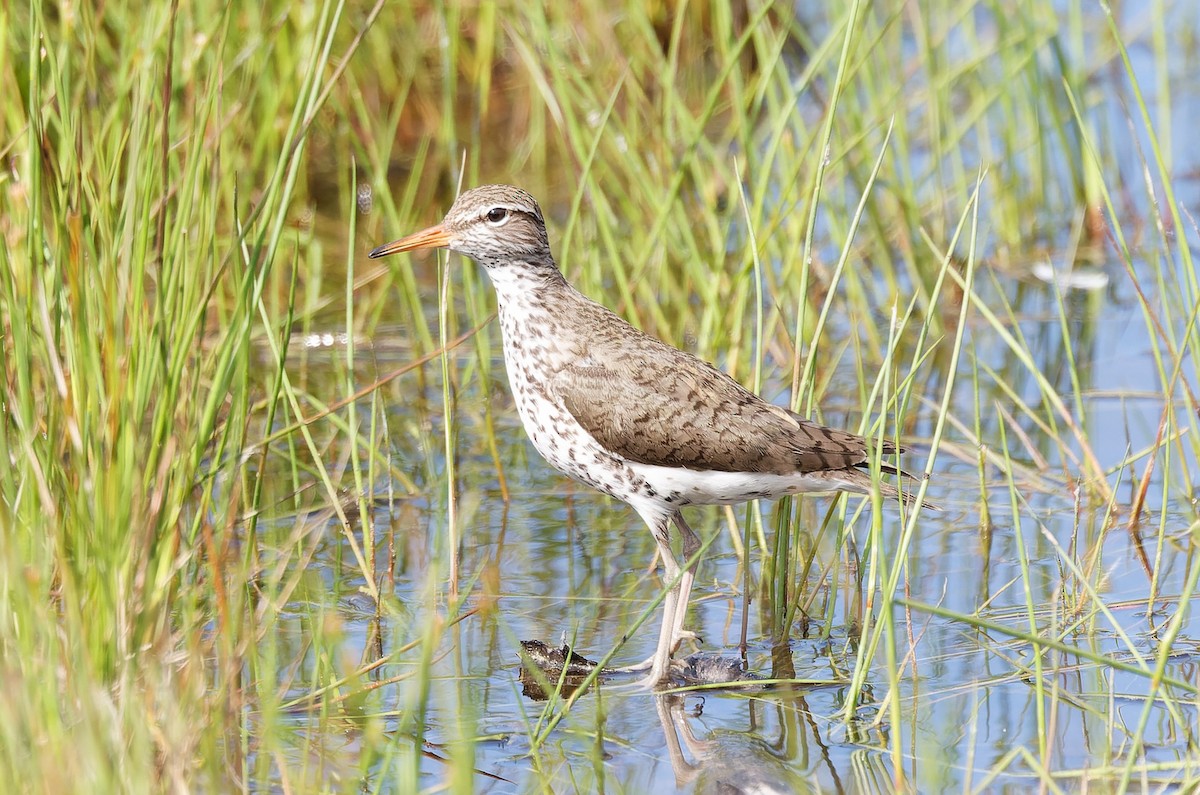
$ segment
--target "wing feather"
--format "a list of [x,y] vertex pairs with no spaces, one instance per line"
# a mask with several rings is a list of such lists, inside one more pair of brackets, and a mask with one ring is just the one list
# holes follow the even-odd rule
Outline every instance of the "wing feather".
[[764,472],[782,474],[853,467],[866,461],[870,450],[864,438],[816,424],[756,396],[719,370],[692,356],[645,336],[632,345],[627,341],[605,355],[588,355],[555,373],[549,384],[575,419],[604,447],[633,462],[719,471]]

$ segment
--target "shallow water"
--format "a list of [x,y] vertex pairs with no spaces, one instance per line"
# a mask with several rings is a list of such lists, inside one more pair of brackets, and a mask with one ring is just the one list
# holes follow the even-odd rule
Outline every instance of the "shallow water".
[[[910,602],[978,616],[1009,631],[989,632],[920,610],[897,609],[900,724],[875,719],[890,687],[886,666],[872,668],[856,720],[845,720],[847,681],[858,654],[851,628],[863,609],[854,574],[829,536],[817,534],[830,498],[807,498],[800,510],[820,567],[834,566],[830,579],[808,578],[816,592],[805,624],[794,623],[785,649],[772,649],[767,628],[772,617],[757,587],[748,609],[742,595],[744,572],[723,511],[693,508],[691,523],[712,546],[700,567],[687,626],[704,638],[700,649],[736,656],[743,611],[749,609],[748,667],[757,674],[813,681],[812,685],[662,696],[610,683],[580,698],[530,759],[536,725],[545,707],[520,695],[517,652],[520,639],[565,643],[594,659],[612,650],[658,595],[662,583],[648,568],[655,549],[647,529],[628,507],[567,481],[536,456],[515,416],[497,348],[489,360],[491,393],[482,393],[474,353],[465,345],[449,358],[458,375],[454,399],[455,507],[461,532],[461,604],[445,588],[449,553],[440,364],[436,361],[386,388],[386,437],[392,463],[414,486],[383,476],[372,486],[377,545],[394,553],[379,619],[335,522],[324,524],[304,581],[288,603],[277,641],[294,697],[303,697],[330,667],[344,673],[413,642],[433,614],[449,619],[473,607],[481,611],[446,629],[437,641],[428,696],[396,678],[413,671],[417,653],[397,655],[371,675],[381,685],[361,698],[335,734],[320,711],[297,709],[290,715],[296,758],[318,780],[362,779],[370,788],[404,779],[389,743],[403,743],[413,720],[423,721],[428,754],[420,759],[419,787],[434,787],[460,759],[464,729],[475,733],[468,765],[504,780],[476,776],[479,791],[575,790],[721,792],[729,783],[762,792],[890,791],[897,776],[890,744],[899,732],[903,771],[916,791],[989,789],[1020,792],[1037,785],[1036,767],[1052,769],[1067,789],[1082,787],[1089,770],[1122,763],[1129,737],[1144,722],[1146,783],[1180,782],[1180,769],[1200,776],[1195,702],[1145,708],[1150,679],[1043,647],[1043,694],[1035,687],[1033,647],[1016,636],[1068,616],[1075,621],[1051,629],[1065,643],[1134,664],[1152,664],[1168,619],[1181,607],[1171,596],[1185,590],[1185,550],[1196,521],[1194,497],[1166,487],[1162,468],[1153,473],[1147,515],[1164,516],[1169,549],[1145,551],[1159,567],[1155,591],[1164,598],[1149,613],[1150,585],[1123,517],[1076,502],[1059,453],[1034,426],[1018,420],[1034,448],[1023,457],[1023,441],[1007,438],[1014,458],[1030,467],[1015,518],[1008,481],[992,468],[982,489],[972,449],[955,433],[939,458],[929,496],[946,510],[922,514],[911,543],[905,594]],[[1146,325],[1120,262],[1097,266],[1112,282],[1099,292],[1066,298],[1092,451],[1103,469],[1154,443],[1162,409]],[[1054,287],[1034,279],[1000,277],[994,286],[1020,311],[1019,325],[1050,384],[1070,395]],[[985,394],[983,438],[998,447],[1001,410],[1014,397],[1037,402],[1040,392],[998,337],[981,324],[971,328],[970,347],[1013,391]],[[370,337],[370,364],[354,375],[359,387],[414,358],[401,329]],[[1195,684],[1200,674],[1200,621],[1192,610],[1176,640],[1165,675]],[[620,648],[613,662],[636,662],[650,655],[658,632],[656,607],[649,621]],[[1200,86],[1174,83],[1176,141],[1194,126]],[[1111,615],[1098,614],[1062,561],[1066,557],[1089,564]],[[294,367],[314,391],[338,370],[318,346]],[[861,566],[869,566],[869,509],[851,523]],[[904,527],[894,506],[882,516],[883,549],[892,549]],[[1133,179],[1141,170],[1133,137],[1113,143]],[[489,404],[509,502],[486,443]],[[974,395],[965,380],[954,401],[958,416],[974,417]],[[1197,169],[1200,147],[1176,148],[1179,173]],[[1125,505],[1130,499],[1130,471],[1114,471],[1109,480]],[[1200,204],[1200,181],[1178,181],[1183,206]],[[319,659],[305,640],[317,630],[336,660]],[[290,536],[290,519],[266,527],[267,546]],[[1118,97],[1128,91],[1122,74],[1100,79]],[[916,428],[929,430],[934,409],[917,406]],[[919,470],[929,451],[916,447],[906,465]],[[829,423],[857,420],[826,405]],[[772,506],[762,506],[768,540],[773,537]],[[749,558],[755,583],[761,572],[761,551]],[[752,509],[733,511],[740,529]],[[1185,71],[1189,57],[1182,54],[1172,73]],[[769,384],[765,394],[782,394],[783,384]]]
[[[795,672],[775,667],[761,598],[750,605],[749,670],[816,682],[782,689],[659,696],[610,684],[581,698],[540,748],[541,771],[530,767],[531,728],[544,706],[520,696],[517,649],[522,638],[567,643],[595,659],[612,648],[658,594],[660,580],[646,571],[654,551],[650,535],[631,509],[558,476],[531,449],[510,405],[500,361],[492,361],[497,392],[486,397],[472,378],[456,398],[458,510],[464,536],[461,559],[466,604],[491,607],[446,630],[438,645],[424,721],[434,749],[422,762],[427,784],[442,779],[465,717],[480,735],[472,765],[507,780],[476,779],[483,791],[505,792],[552,787],[628,791],[714,791],[725,778],[783,792],[888,790],[893,779],[890,737],[899,731],[908,775],[919,792],[976,787],[999,770],[994,786],[1019,791],[1034,784],[1029,760],[1011,756],[1020,747],[1071,782],[1082,770],[1104,763],[1141,719],[1148,679],[1046,651],[1047,689],[1056,689],[1049,737],[1038,737],[1038,698],[1026,669],[1033,664],[1030,644],[915,610],[910,619],[898,609],[899,655],[913,654],[900,682],[902,724],[872,723],[889,686],[885,668],[869,675],[860,722],[842,720],[847,679],[857,652],[846,632],[858,591],[845,565],[820,586],[807,626],[794,625],[783,659]],[[1019,632],[1030,627],[1025,604],[1052,606],[1082,595],[1064,576],[1060,552],[1074,544],[1094,555],[1116,627],[1103,616],[1079,615],[1079,625],[1058,628],[1067,643],[1086,632],[1095,653],[1133,659],[1117,628],[1148,658],[1175,603],[1146,616],[1148,584],[1120,518],[1111,528],[1098,508],[1077,510],[1067,484],[1039,491],[1013,522],[1006,482],[989,484],[990,533],[981,528],[978,478],[973,464],[942,455],[930,494],[946,510],[922,515],[911,546],[908,599],[982,617]],[[432,364],[422,400],[414,377],[400,391],[409,398],[388,406],[394,465],[408,473],[421,493],[387,503],[382,486],[374,516],[378,544],[396,547],[395,588],[387,593],[377,649],[374,614],[344,539],[331,523],[308,568],[319,601],[292,600],[297,697],[308,691],[318,662],[300,651],[314,621],[335,622],[343,672],[406,644],[432,611],[453,616],[445,591],[431,598],[428,584],[445,580],[446,495],[424,487],[440,476],[443,423]],[[1107,463],[1152,442],[1160,407],[1154,399],[1115,401],[1104,394],[1137,386],[1138,317],[1134,308],[1109,305],[1091,340],[1096,356],[1130,366],[1095,371],[1088,421],[1115,431],[1097,434],[1096,456]],[[694,508],[695,528],[714,543],[700,567],[688,625],[703,637],[702,649],[736,656],[741,622],[743,573],[721,512]],[[1196,739],[1163,709],[1153,709],[1145,731],[1151,762],[1187,759]],[[345,736],[317,742],[327,756],[314,765],[334,776],[359,775],[359,729],[349,723]],[[386,728],[400,731],[413,694],[397,683],[374,690],[361,705],[365,714],[383,714]],[[1192,615],[1177,640],[1167,675],[1195,682],[1200,655],[1200,627]],[[497,439],[511,500],[505,504],[492,460],[484,446],[483,406],[489,398],[495,411]],[[1159,478],[1152,500],[1167,501],[1168,533],[1185,543],[1193,510],[1175,495],[1163,495]],[[657,632],[656,615],[621,648],[614,662],[634,662],[651,654]],[[1169,553],[1160,572],[1159,593],[1168,596],[1182,589],[1183,557]],[[309,753],[320,715],[299,711],[294,715],[297,747]],[[897,511],[889,506],[882,517],[886,549],[902,529]],[[816,529],[830,500],[809,497],[802,512]],[[1025,322],[1029,338],[1058,335],[1057,320]],[[413,664],[409,654],[377,671],[380,678],[401,675]],[[870,516],[865,512],[852,524],[859,551],[864,549]],[[1024,593],[1018,532],[1029,560],[1029,596]],[[1039,316],[1045,296],[1031,292],[1029,317]],[[1067,611],[1048,609],[1035,617],[1039,626]],[[828,537],[818,565],[837,558]],[[384,372],[394,363],[377,351],[376,365]],[[1195,726],[1194,705],[1184,705],[1186,725]],[[455,355],[455,367],[471,367],[472,356]],[[982,339],[975,347],[982,359],[991,357]],[[909,457],[919,465],[926,453],[918,448]],[[757,551],[751,559],[755,578],[761,570]]]

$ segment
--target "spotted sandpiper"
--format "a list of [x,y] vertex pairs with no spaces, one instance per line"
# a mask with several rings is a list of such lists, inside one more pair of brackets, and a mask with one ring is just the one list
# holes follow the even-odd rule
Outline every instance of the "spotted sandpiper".
[[[711,365],[644,333],[570,286],[553,260],[542,212],[532,195],[515,186],[487,185],[468,190],[456,200],[441,223],[371,251],[371,259],[417,249],[446,247],[482,264],[496,289],[507,371],[521,421],[536,449],[556,469],[633,507],[651,529],[662,559],[668,589],[656,652],[642,664],[625,670],[649,671],[643,682],[652,687],[669,680],[671,656],[687,634],[683,625],[701,542],[680,513],[688,505],[729,504],[806,492],[845,491],[870,494],[873,484],[866,470],[872,444],[860,436],[822,426],[760,398]],[[682,536],[683,569],[669,546],[672,522]],[[896,496],[897,488],[880,482],[874,486],[887,496]],[[886,441],[879,452],[892,455],[900,451]]]

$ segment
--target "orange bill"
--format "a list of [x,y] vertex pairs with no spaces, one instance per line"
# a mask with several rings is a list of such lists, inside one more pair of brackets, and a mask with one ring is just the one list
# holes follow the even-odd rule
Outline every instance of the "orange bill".
[[369,253],[369,258],[378,258],[401,252],[422,249],[445,247],[449,245],[450,239],[449,233],[444,229],[443,225],[439,224],[400,239],[376,248]]

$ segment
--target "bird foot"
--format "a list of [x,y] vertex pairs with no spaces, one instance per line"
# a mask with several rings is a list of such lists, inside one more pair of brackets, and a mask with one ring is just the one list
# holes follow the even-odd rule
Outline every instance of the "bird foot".
[[[685,640],[689,640],[698,644],[702,642],[702,638],[695,632],[688,630],[682,630],[674,636],[671,647],[671,655],[674,655]],[[652,655],[641,662],[633,665],[612,669],[615,673],[639,673],[653,669],[655,657]],[[669,662],[673,666],[679,664],[674,659]]]
[[673,656],[685,640],[698,644],[704,643],[702,637],[694,631],[686,630],[681,630],[674,636],[671,647],[671,652]]
[[611,670],[612,673],[638,673],[647,672],[643,676],[625,686],[651,691],[671,687],[673,683],[672,678],[672,673],[679,673],[682,669],[682,662],[675,660],[669,660],[665,670],[660,671],[655,670],[652,659],[636,665]]
[[611,669],[613,673],[623,674],[632,673],[640,673],[651,670],[654,658],[650,657],[636,664]]

